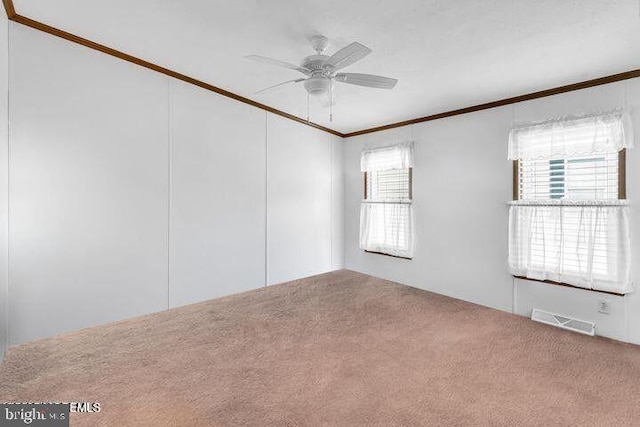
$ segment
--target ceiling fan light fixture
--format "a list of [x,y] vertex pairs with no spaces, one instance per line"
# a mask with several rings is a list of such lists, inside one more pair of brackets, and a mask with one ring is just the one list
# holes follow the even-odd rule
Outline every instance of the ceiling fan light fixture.
[[331,85],[331,81],[329,78],[322,76],[312,76],[304,81],[304,86],[308,93],[313,96],[319,96],[329,91]]

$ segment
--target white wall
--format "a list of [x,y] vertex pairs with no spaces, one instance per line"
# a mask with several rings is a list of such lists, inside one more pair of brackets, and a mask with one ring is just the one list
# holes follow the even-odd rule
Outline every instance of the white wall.
[[13,344],[62,332],[160,310],[167,307],[167,212],[168,196],[167,79],[159,74],[118,61],[104,55],[12,23],[10,43],[10,239],[10,340]]
[[618,98],[618,104],[626,104],[632,114],[635,133],[635,148],[627,151],[627,197],[631,203],[631,229],[632,237],[631,241],[633,258],[637,261],[632,262],[632,275],[637,291],[626,297],[626,304],[628,341],[635,343],[640,343],[640,262],[638,262],[640,250],[640,199],[640,79],[635,79],[627,82],[624,101],[620,102],[620,93],[611,95]]
[[331,259],[332,265],[332,270],[340,269],[344,267],[344,145],[344,141],[341,137],[332,136],[331,143],[332,171],[332,186],[331,190],[332,202],[332,219],[331,223],[332,233]]
[[10,195],[9,340],[12,344],[251,289],[269,284],[341,268],[342,225],[341,168],[342,140],[321,132],[55,37],[12,23],[10,27]]
[[[530,318],[533,308],[541,308],[552,313],[568,314],[572,317],[583,320],[595,321],[598,334],[624,341],[628,340],[627,304],[631,297],[624,297],[562,286],[553,286],[541,282],[519,279],[514,279],[515,293],[513,312]],[[596,309],[599,299],[604,299],[610,304],[610,314],[599,313]]]
[[170,307],[209,299],[262,286],[265,282],[265,122],[265,112],[241,103],[212,94],[200,88],[178,81],[172,81],[170,86],[172,102],[171,121],[171,163],[170,286]]
[[267,218],[268,238],[267,242],[268,254],[267,283],[273,284],[311,275],[315,272],[324,272],[332,270],[331,249],[331,201],[332,179],[331,160],[332,142],[331,135],[304,125],[277,116],[269,115],[267,126],[267,147],[268,157],[267,198],[268,213]]
[[[529,316],[532,308],[537,307],[597,322],[598,334],[640,343],[640,298],[636,292],[622,299],[610,295],[611,315],[597,313],[597,300],[604,294],[514,279],[507,272],[508,209],[506,202],[512,198],[512,165],[507,159],[507,135],[513,123],[537,121],[560,115],[571,115],[627,106],[631,107],[636,129],[640,129],[640,79],[636,79],[522,103],[351,138],[345,144],[345,267],[352,269],[495,308]],[[359,203],[363,190],[363,177],[359,170],[359,158],[362,148],[410,139],[416,140],[416,156],[414,174],[414,200],[416,224],[416,254],[412,261],[364,252],[358,248]],[[632,204],[632,247],[635,254],[640,248],[640,214],[634,203],[640,196],[640,154],[637,149],[627,152],[627,194]],[[640,277],[640,266],[634,262],[634,278]]]
[[0,16],[0,23],[0,361],[8,344],[8,323],[9,319],[8,310],[8,21],[5,16]]
[[[418,126],[410,126],[348,139],[345,146],[345,250],[346,267],[454,297],[505,310],[510,310],[512,281],[505,268],[507,253],[507,207],[505,203],[511,194],[510,166],[506,160],[505,142],[495,137],[505,130],[502,124],[509,121],[510,115],[508,109],[497,109],[476,114],[435,121]],[[366,253],[358,248],[359,218],[359,205],[363,192],[363,175],[359,169],[360,152],[366,147],[402,140],[416,140],[413,182],[416,256],[411,261],[378,254]]]

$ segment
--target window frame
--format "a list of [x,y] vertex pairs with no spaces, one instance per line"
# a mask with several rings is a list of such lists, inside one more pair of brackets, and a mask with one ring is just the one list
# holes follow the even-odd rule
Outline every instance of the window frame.
[[[618,200],[626,200],[626,148],[624,148],[618,152]],[[626,296],[627,294],[584,288],[565,283],[548,280],[541,280],[533,279],[522,276],[513,275],[512,277],[524,280],[528,280],[543,283],[572,288],[618,296]],[[512,193],[513,201],[516,201],[520,200],[519,186],[520,182],[520,160],[513,160],[513,165],[512,169],[513,175],[513,186]]]
[[[408,167],[408,185],[409,199],[407,200],[413,201],[413,167]],[[374,251],[364,249],[364,252],[374,254],[382,255],[394,258],[397,258],[407,260],[412,260],[412,257],[407,257],[385,253],[384,252]],[[363,174],[364,182],[364,200],[370,200],[368,197],[368,184],[367,186],[368,178],[368,172],[365,171]]]

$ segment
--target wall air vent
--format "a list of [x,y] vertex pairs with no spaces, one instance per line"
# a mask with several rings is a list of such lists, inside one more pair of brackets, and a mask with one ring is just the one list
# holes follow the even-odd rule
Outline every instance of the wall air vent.
[[587,335],[594,336],[595,334],[595,323],[571,318],[566,316],[556,314],[537,309],[533,309],[531,319],[538,322],[547,324]]

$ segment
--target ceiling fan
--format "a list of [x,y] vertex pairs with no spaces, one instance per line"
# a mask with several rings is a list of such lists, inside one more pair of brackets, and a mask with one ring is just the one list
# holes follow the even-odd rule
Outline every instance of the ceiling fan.
[[304,57],[299,66],[286,62],[258,55],[251,55],[244,57],[247,59],[298,71],[307,77],[300,78],[286,81],[255,92],[257,94],[286,84],[304,82],[304,87],[308,94],[318,98],[322,106],[326,107],[334,105],[333,92],[333,81],[337,82],[381,89],[393,89],[398,81],[392,78],[374,75],[357,73],[344,73],[338,71],[362,59],[373,51],[369,48],[357,42],[352,43],[336,52],[331,56],[324,54],[330,42],[325,36],[317,35],[310,38],[311,44],[317,54]]

